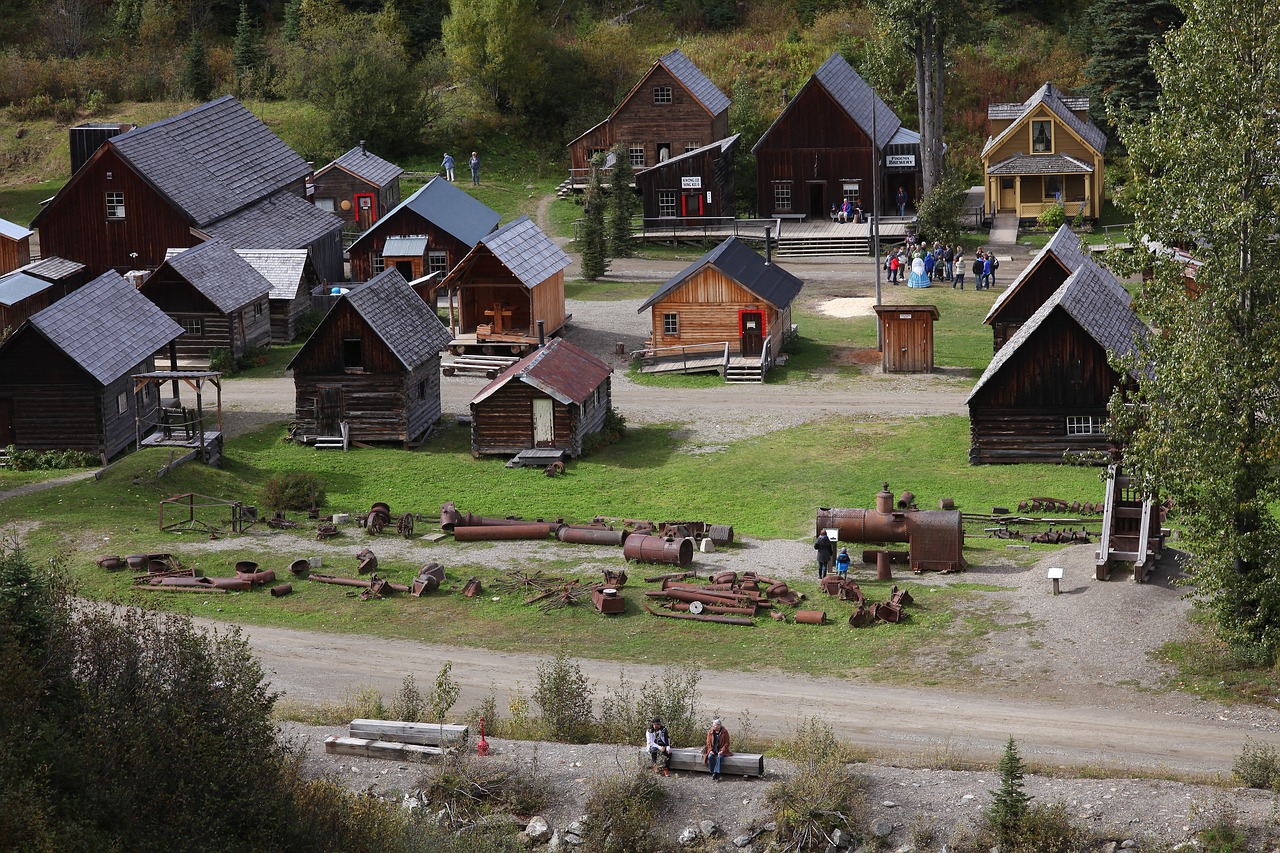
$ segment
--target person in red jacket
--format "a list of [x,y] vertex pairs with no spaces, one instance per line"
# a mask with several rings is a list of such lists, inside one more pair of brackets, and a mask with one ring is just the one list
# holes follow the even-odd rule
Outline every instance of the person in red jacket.
[[704,762],[710,771],[712,780],[718,782],[720,778],[722,762],[723,758],[732,755],[730,748],[730,737],[728,731],[722,726],[721,719],[713,719],[712,724],[707,733],[706,740],[702,754]]

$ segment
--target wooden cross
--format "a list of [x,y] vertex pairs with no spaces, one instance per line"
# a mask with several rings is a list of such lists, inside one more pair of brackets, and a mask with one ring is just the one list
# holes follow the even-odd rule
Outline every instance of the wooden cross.
[[512,316],[513,310],[500,303],[496,303],[493,309],[484,311],[485,316],[493,318],[493,333],[501,335],[504,331],[504,327],[503,318],[508,318]]

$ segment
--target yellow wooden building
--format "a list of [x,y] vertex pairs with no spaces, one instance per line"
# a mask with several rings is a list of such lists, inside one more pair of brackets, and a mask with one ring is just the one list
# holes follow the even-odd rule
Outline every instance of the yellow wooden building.
[[1084,219],[1098,219],[1103,199],[1105,134],[1088,117],[1089,98],[1069,96],[1047,82],[1024,103],[992,104],[988,107],[990,134],[981,153],[985,177],[987,216],[1014,213],[1021,219],[1031,219],[1058,202],[1063,205],[1068,220],[1082,213]]

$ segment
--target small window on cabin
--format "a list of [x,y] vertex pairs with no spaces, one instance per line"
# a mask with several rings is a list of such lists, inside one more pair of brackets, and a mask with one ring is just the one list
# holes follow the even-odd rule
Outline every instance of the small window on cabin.
[[1093,416],[1066,416],[1066,435],[1090,435],[1099,434],[1103,432],[1101,419]]
[[353,339],[343,339],[342,346],[343,366],[346,371],[358,372],[363,370],[363,352],[362,339],[355,338]]
[[1031,151],[1036,154],[1043,153],[1052,153],[1053,148],[1052,131],[1052,122],[1048,120],[1033,120],[1031,124]]
[[696,150],[702,147],[698,142],[685,142],[683,150],[684,153],[688,153]]
[[1044,198],[1056,201],[1061,201],[1062,187],[1062,177],[1055,175],[1044,176]]
[[790,183],[779,183],[774,185],[774,210],[790,211],[792,207],[792,189]]
[[185,334],[196,336],[203,336],[203,323],[202,318],[194,317],[191,317],[180,320]]
[[109,191],[105,193],[106,213],[107,220],[121,220],[125,219],[125,208],[124,193],[120,191]]
[[117,413],[122,415],[127,413],[129,409],[129,394],[127,391],[119,392],[116,402],[117,406]]
[[335,199],[331,197],[317,197],[315,200],[315,206],[321,210],[333,213],[335,212]]
[[418,390],[418,399],[423,401],[426,397],[426,390],[427,384],[425,380],[418,382],[417,392]]
[[676,204],[677,194],[675,190],[658,190],[658,211],[659,217],[674,217],[676,214]]
[[628,149],[630,162],[632,166],[641,167],[645,166],[645,148],[643,144],[640,145],[631,145]]
[[663,313],[663,335],[676,336],[679,334],[679,317],[677,313]]
[[846,200],[852,203],[857,203],[860,198],[860,183],[844,183],[842,186],[842,200]]
[[262,316],[263,312],[263,305],[261,301],[259,301],[254,303],[254,316],[258,317]]
[[448,265],[447,252],[442,250],[429,250],[427,256],[428,266],[427,270],[428,274],[439,272],[448,272]]
[[671,104],[673,99],[673,89],[669,86],[658,86],[653,89],[655,104]]
[[375,251],[372,258],[373,267],[373,271],[375,274],[383,272],[385,268],[385,261],[381,252]]

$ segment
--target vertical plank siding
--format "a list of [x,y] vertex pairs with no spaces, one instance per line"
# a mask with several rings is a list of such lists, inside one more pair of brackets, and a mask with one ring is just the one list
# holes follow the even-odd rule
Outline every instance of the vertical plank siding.
[[[679,198],[685,191],[682,186],[682,177],[700,177],[703,202],[702,217],[735,216],[735,188],[731,156],[722,156],[718,146],[695,157],[686,158],[648,170],[636,176],[636,184],[641,196],[643,216],[648,219],[660,217],[659,191],[674,191],[677,196],[677,216],[680,215]],[[710,201],[705,199],[710,192]]]
[[[651,338],[655,347],[740,341],[739,312],[743,310],[760,310],[765,316],[764,337],[773,336],[771,347],[775,355],[781,350],[784,334],[790,325],[790,309],[779,311],[713,267],[706,267],[653,305],[651,312]],[[664,334],[664,316],[668,313],[678,314],[679,330],[677,335]]]
[[[374,198],[373,215],[375,224],[400,202],[399,179],[395,179],[383,187],[379,187],[335,165],[314,179],[315,199],[330,198],[334,200],[333,214],[343,220],[344,226],[350,229],[359,229],[356,194],[372,194]],[[350,202],[350,210],[344,210],[341,205],[344,200]]]
[[441,250],[446,252],[448,270],[452,269],[467,253],[472,248],[442,230],[437,228],[407,206],[398,211],[392,217],[380,219],[368,241],[352,247],[350,252],[351,280],[355,282],[367,281],[376,274],[373,269],[373,256],[375,252],[381,253],[387,237],[425,235],[428,239],[428,250]]
[[30,263],[30,237],[26,237],[19,240],[13,240],[6,237],[0,237],[0,275],[17,269]]

